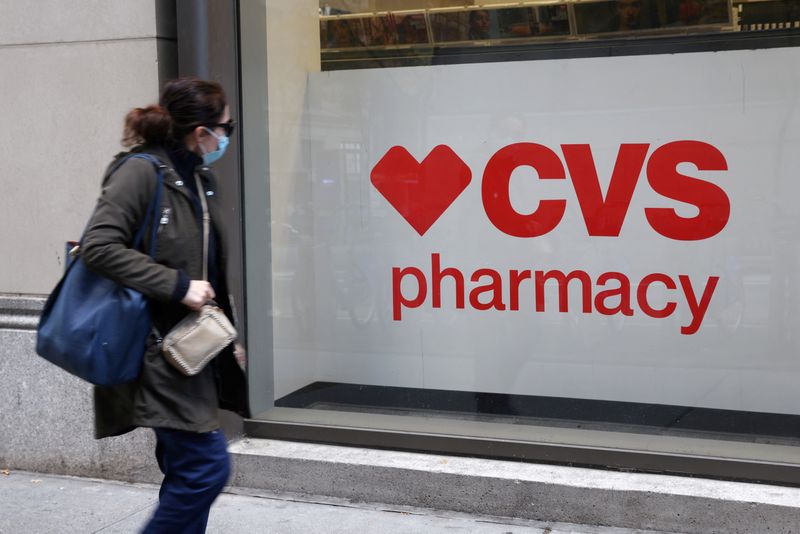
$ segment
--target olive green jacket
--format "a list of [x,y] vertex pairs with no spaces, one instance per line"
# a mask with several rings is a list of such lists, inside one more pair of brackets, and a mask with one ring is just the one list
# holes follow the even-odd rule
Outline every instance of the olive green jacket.
[[[156,171],[152,163],[140,158],[127,159],[111,174],[116,161],[125,154],[118,155],[104,177],[101,195],[83,238],[80,254],[89,268],[141,293],[149,298],[154,331],[148,338],[142,369],[138,381],[120,386],[95,388],[95,436],[99,438],[122,434],[139,427],[160,427],[199,432],[206,432],[219,428],[218,408],[229,409],[247,417],[246,379],[233,356],[232,347],[228,347],[197,375],[185,377],[167,362],[160,352],[160,338],[189,312],[181,302],[180,279],[202,279],[202,226],[190,191],[176,172],[165,150],[158,147],[144,147],[133,150],[152,154],[164,164],[164,183],[160,207],[155,222],[158,226],[154,260],[144,252],[150,250],[150,228],[145,232],[141,250],[131,248],[136,232],[144,221],[147,208],[155,193]],[[225,285],[226,241],[222,226],[215,223],[222,220],[215,176],[204,166],[196,169],[206,192],[213,231],[217,234],[220,285]],[[226,287],[219,287],[216,300],[229,317],[233,317]]]

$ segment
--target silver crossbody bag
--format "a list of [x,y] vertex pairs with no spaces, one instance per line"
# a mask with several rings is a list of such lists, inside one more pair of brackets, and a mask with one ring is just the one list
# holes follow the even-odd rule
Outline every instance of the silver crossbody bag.
[[[200,372],[212,359],[237,338],[237,331],[220,308],[212,304],[206,304],[198,311],[191,312],[183,319],[163,338],[162,351],[166,359],[184,375],[193,376]],[[208,249],[210,218],[205,193],[199,178],[195,175],[198,191],[203,211],[203,279],[207,280]]]

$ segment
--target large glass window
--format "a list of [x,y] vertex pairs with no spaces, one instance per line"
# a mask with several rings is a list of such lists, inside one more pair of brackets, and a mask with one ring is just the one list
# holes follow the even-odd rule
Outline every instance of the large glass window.
[[[659,39],[665,36],[793,30],[798,24],[796,2],[733,3],[715,0],[636,0],[522,3],[510,6],[452,7],[445,2],[403,2],[404,12],[366,0],[359,2],[267,2],[268,173],[246,180],[269,180],[271,262],[260,281],[248,279],[249,298],[257,298],[260,282],[271,284],[271,317],[249,317],[250,330],[269,320],[272,328],[271,365],[262,377],[272,399],[260,419],[626,449],[800,464],[800,335],[799,213],[796,209],[799,129],[798,100],[800,48],[792,46],[673,54],[660,54],[438,64],[402,61],[450,47],[561,46],[613,37]],[[395,67],[374,63],[375,53],[389,51],[398,59]]]

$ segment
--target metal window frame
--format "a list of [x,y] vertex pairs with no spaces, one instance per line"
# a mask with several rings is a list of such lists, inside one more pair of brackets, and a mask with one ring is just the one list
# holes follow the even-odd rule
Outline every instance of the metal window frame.
[[[268,92],[266,0],[177,0],[179,64],[181,74],[198,74],[219,80],[233,96],[231,108],[242,124],[238,145],[226,171],[237,178],[228,186],[237,205],[228,206],[236,219],[234,271],[242,275],[238,292],[249,356],[248,380],[251,409],[261,417],[245,420],[243,430],[247,436],[387,449],[417,451],[547,463],[796,485],[800,485],[800,447],[784,461],[728,457],[712,454],[698,455],[625,448],[625,435],[618,434],[620,447],[594,446],[572,442],[552,442],[460,435],[456,433],[415,431],[402,416],[395,416],[395,428],[359,426],[356,418],[348,424],[328,424],[319,420],[326,412],[317,412],[315,421],[280,414],[273,404],[273,334],[271,321],[262,320],[271,316],[271,249]],[[783,30],[756,34],[743,32],[709,36],[700,35],[678,38],[649,38],[571,43],[551,43],[545,46],[498,50],[481,57],[469,50],[447,49],[438,63],[551,59],[691,52],[800,46],[800,31]],[[258,328],[248,328],[248,318],[258,318]]]

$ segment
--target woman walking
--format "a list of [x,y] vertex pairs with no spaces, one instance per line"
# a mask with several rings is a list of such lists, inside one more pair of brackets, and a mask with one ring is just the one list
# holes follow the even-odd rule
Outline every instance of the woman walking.
[[[140,375],[137,381],[120,386],[95,388],[95,431],[97,439],[122,434],[141,426],[153,428],[157,437],[156,458],[164,475],[158,506],[144,533],[205,533],[210,506],[227,482],[230,471],[226,440],[219,426],[218,407],[247,415],[246,386],[241,347],[229,346],[196,375],[187,377],[168,363],[161,352],[161,338],[191,310],[196,310],[212,299],[232,318],[226,278],[226,242],[218,199],[216,180],[209,166],[223,155],[234,128],[222,87],[214,82],[185,78],[167,83],[159,104],[131,110],[125,118],[124,145],[133,147],[131,153],[149,154],[159,162],[164,180],[160,206],[152,224],[158,225],[154,258],[141,251],[150,250],[149,230],[139,251],[130,246],[139,228],[147,219],[148,205],[154,197],[157,181],[157,167],[143,158],[128,158],[129,153],[119,154],[106,173],[100,197],[82,243],[81,255],[89,268],[145,295],[149,300],[154,331],[149,338]],[[207,242],[207,280],[204,276],[203,197],[212,223]]]

